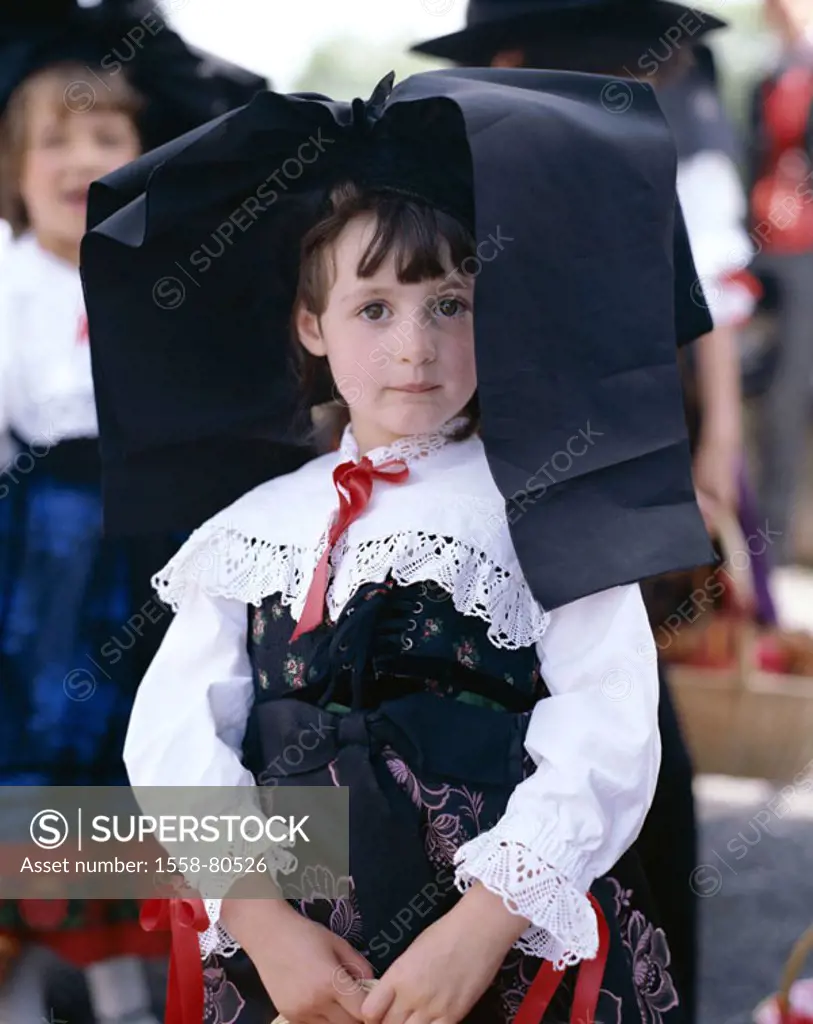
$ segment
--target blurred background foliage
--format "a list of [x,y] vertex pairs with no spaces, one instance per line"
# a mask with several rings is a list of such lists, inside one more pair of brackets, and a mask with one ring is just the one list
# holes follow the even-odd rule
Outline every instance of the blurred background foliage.
[[370,46],[369,41],[345,35],[330,40],[315,48],[307,65],[300,74],[295,86],[296,90],[320,92],[335,98],[348,100],[358,96],[368,96],[376,82],[391,70],[395,71],[398,80],[418,72],[444,66],[442,62],[434,61],[408,53],[408,48],[416,41],[410,38],[385,40],[381,45]]

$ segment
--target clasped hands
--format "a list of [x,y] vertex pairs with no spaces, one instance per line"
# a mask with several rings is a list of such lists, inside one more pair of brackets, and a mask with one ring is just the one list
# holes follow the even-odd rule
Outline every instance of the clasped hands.
[[501,899],[476,882],[452,909],[418,936],[405,952],[393,962],[369,993],[358,982],[374,977],[370,963],[345,940],[322,926],[303,917],[283,900],[235,900],[224,904],[222,921],[250,956],[277,1011],[293,1024],[458,1024],[487,990],[512,946],[528,927],[530,922],[507,909]]

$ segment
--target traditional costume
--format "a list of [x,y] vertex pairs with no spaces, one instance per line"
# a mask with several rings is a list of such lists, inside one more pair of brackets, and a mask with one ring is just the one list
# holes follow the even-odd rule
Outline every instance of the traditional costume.
[[[0,780],[5,785],[94,785],[127,783],[121,753],[136,684],[158,644],[169,615],[150,594],[145,581],[183,538],[152,535],[132,544],[103,538],[98,427],[81,280],[77,268],[44,250],[30,231],[5,245],[0,268],[0,421],[5,449],[0,486],[0,684],[4,709],[0,723]],[[91,68],[115,59],[147,100],[139,128],[146,146],[156,145],[256,94],[264,81],[239,69],[208,65],[205,56],[193,54],[148,5],[107,1],[95,4],[7,5],[0,15],[0,113],[17,87],[32,74],[61,61],[88,63],[87,79],[93,81]],[[145,934],[138,924],[138,904],[109,901],[26,900],[0,902],[0,931],[23,942],[48,946],[81,967],[124,954],[159,954],[166,950],[164,938]],[[118,987],[90,984],[99,1020],[130,1011],[120,977]],[[18,979],[13,975],[0,1012],[20,1021],[35,1010],[14,1002],[13,991]]]
[[[124,754],[133,785],[349,785],[351,895],[336,900],[333,878],[306,878],[294,905],[360,948],[380,972],[459,896],[456,891],[479,879],[532,922],[468,1020],[537,1019],[566,967],[551,1015],[629,1022],[677,1020],[680,1013],[664,935],[648,915],[645,884],[631,847],[649,805],[658,767],[656,651],[636,581],[648,575],[707,561],[711,550],[694,498],[675,346],[710,329],[707,309],[687,297],[696,276],[675,191],[675,153],[650,88],[634,84],[630,114],[619,120],[601,105],[602,78],[526,71],[456,71],[416,75],[394,89],[390,75],[367,102],[269,94],[95,185],[83,257],[110,527],[128,533],[203,524],[156,578],[158,592],[178,613],[138,693]],[[337,452],[313,458],[297,420],[297,390],[287,361],[299,239],[333,185],[348,180],[414,197],[455,215],[479,241],[474,320],[481,427],[478,436],[455,441],[455,421],[432,435],[408,437],[360,458],[349,427]],[[197,1005],[207,1021],[267,1021],[274,1011],[253,967],[218,923],[219,900],[206,891],[208,915],[191,914],[203,934],[205,1000]],[[321,154],[254,209],[254,222],[210,270],[210,286],[168,313],[141,297],[250,198],[261,199],[269,181],[309,141]],[[335,725],[291,773],[278,757],[319,714]],[[445,892],[408,927],[399,910],[446,877]],[[255,453],[213,472],[214,459],[248,440]],[[201,987],[180,938],[177,983]],[[583,959],[600,967],[588,985],[573,983]]]

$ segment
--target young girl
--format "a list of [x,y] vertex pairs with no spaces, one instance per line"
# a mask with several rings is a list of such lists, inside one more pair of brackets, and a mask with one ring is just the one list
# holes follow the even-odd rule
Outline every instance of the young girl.
[[[198,529],[156,580],[158,594],[178,612],[136,698],[124,750],[134,786],[340,785],[350,788],[350,895],[336,899],[341,879],[312,874],[294,900],[208,899],[211,927],[203,937],[206,1021],[268,1022],[277,1011],[295,1023],[513,1020],[545,961],[563,967],[590,961],[599,971],[567,972],[548,1020],[663,1021],[680,1019],[664,935],[646,915],[644,890],[633,853],[628,854],[651,801],[659,764],[655,647],[637,583],[614,583],[543,609],[513,542],[504,498],[492,468],[498,458],[482,438],[503,368],[522,394],[521,371],[542,388],[531,347],[521,357],[511,332],[528,293],[524,285],[494,289],[493,268],[511,245],[530,241],[502,188],[517,194],[516,171],[540,152],[506,155],[506,140],[468,135],[478,185],[472,198],[455,111],[482,113],[533,148],[552,132],[592,133],[581,105],[551,103],[551,122],[536,103],[577,98],[602,122],[601,107],[582,80],[485,75],[416,76],[389,99],[386,85],[350,111],[299,98],[271,97],[201,144],[200,159],[256,159],[256,125],[270,129],[262,162],[273,168],[277,124],[289,152],[315,126],[337,149],[319,170],[322,201],[302,237],[295,294],[287,299],[304,381],[327,379],[346,423],[339,448],[250,491]],[[111,345],[115,305],[103,299],[104,275],[122,272],[108,244],[104,269],[89,239],[83,262],[95,342],[105,381],[125,383]],[[476,198],[479,223],[495,194],[507,219],[477,243],[469,202]],[[667,272],[659,290],[674,362],[671,233]],[[503,390],[501,429],[519,458],[518,417]],[[233,285],[206,310],[215,320],[232,302],[239,283],[227,267],[219,280]],[[589,457],[590,417],[564,453],[572,460]],[[157,258],[167,259],[164,232],[129,297],[133,302]],[[266,359],[258,321],[253,351],[262,375],[283,353]],[[505,342],[473,325],[475,304],[480,324],[501,317]],[[564,361],[557,382],[583,414],[592,407],[568,387]],[[595,429],[609,422],[612,400],[592,406]],[[680,414],[677,377],[673,387],[653,386]],[[154,348],[152,368],[163,389],[171,378]],[[254,260],[244,248],[239,261],[242,294]],[[658,201],[674,209],[674,167]],[[281,261],[260,270],[249,284],[262,289],[262,275],[283,274]],[[670,502],[669,472],[657,484],[662,506]],[[141,372],[129,339],[126,358],[131,374]],[[368,995],[352,980],[380,978]],[[702,527],[693,502],[688,532]],[[179,340],[188,326],[163,323]],[[549,460],[561,464],[552,433]],[[602,165],[612,174],[611,141]],[[149,180],[160,196],[161,170]],[[195,146],[182,157],[193,167]]]
[[[4,785],[121,785],[127,781],[120,752],[138,676],[131,626],[152,613],[138,643],[148,646],[147,632],[167,616],[152,598],[146,611],[133,583],[133,551],[120,542],[103,541],[97,428],[87,324],[78,267],[90,183],[138,157],[153,95],[136,90],[130,77],[99,64],[133,24],[133,15],[120,3],[112,10],[50,12],[48,24],[16,24],[24,15],[5,12],[12,24],[2,26],[4,71],[0,85],[0,215],[10,224],[14,239],[3,254],[0,276],[0,426],[4,450],[0,480],[0,680],[3,714],[0,723],[0,781]],[[136,902],[56,900],[0,901],[1,951],[10,976],[0,996],[0,1020],[5,1024],[31,1024],[49,1015],[45,1001],[46,948],[84,968],[97,1021],[155,1022],[139,957],[165,954],[165,940],[142,932]],[[164,92],[162,116],[172,124],[171,135],[187,125],[188,112]],[[152,87],[159,91],[178,65],[160,67],[151,59]]]
[[[43,68],[25,80],[10,99],[5,116],[6,195],[3,210],[17,236],[4,260],[2,334],[4,426],[11,431],[17,447],[3,478],[0,654],[3,668],[2,780],[5,785],[121,783],[116,738],[122,736],[133,692],[122,672],[99,673],[100,645],[120,631],[131,612],[122,547],[102,544],[92,376],[78,264],[78,247],[84,228],[86,194],[90,181],[137,157],[140,147],[136,118],[141,101],[124,79],[111,80],[94,110],[74,115],[64,104],[65,90],[83,74],[81,64]],[[46,945],[84,967],[99,1020],[115,1020],[138,1011],[132,1020],[152,1021],[148,992],[134,955],[161,955],[161,943],[139,931],[136,905],[55,901],[6,902],[0,911],[0,924],[29,947],[12,972],[0,1005],[0,1019],[14,1024],[39,1020],[46,1014],[41,946]]]

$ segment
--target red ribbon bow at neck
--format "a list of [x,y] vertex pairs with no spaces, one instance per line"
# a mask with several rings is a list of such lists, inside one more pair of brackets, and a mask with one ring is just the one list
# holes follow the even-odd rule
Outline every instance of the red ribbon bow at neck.
[[365,510],[371,498],[374,480],[380,480],[397,484],[403,483],[408,477],[410,471],[404,461],[393,459],[376,466],[365,456],[357,463],[351,461],[340,464],[333,472],[333,481],[339,496],[339,508],[335,519],[329,530],[325,549],[316,567],[299,622],[291,638],[291,643],[323,623],[331,553],[337,541],[345,531]]
[[146,931],[171,931],[171,948],[165,1016],[166,1024],[201,1024],[204,1016],[204,992],[202,964],[198,933],[207,930],[211,924],[202,899],[184,898],[155,898],[144,901],[140,913],[140,925]]

